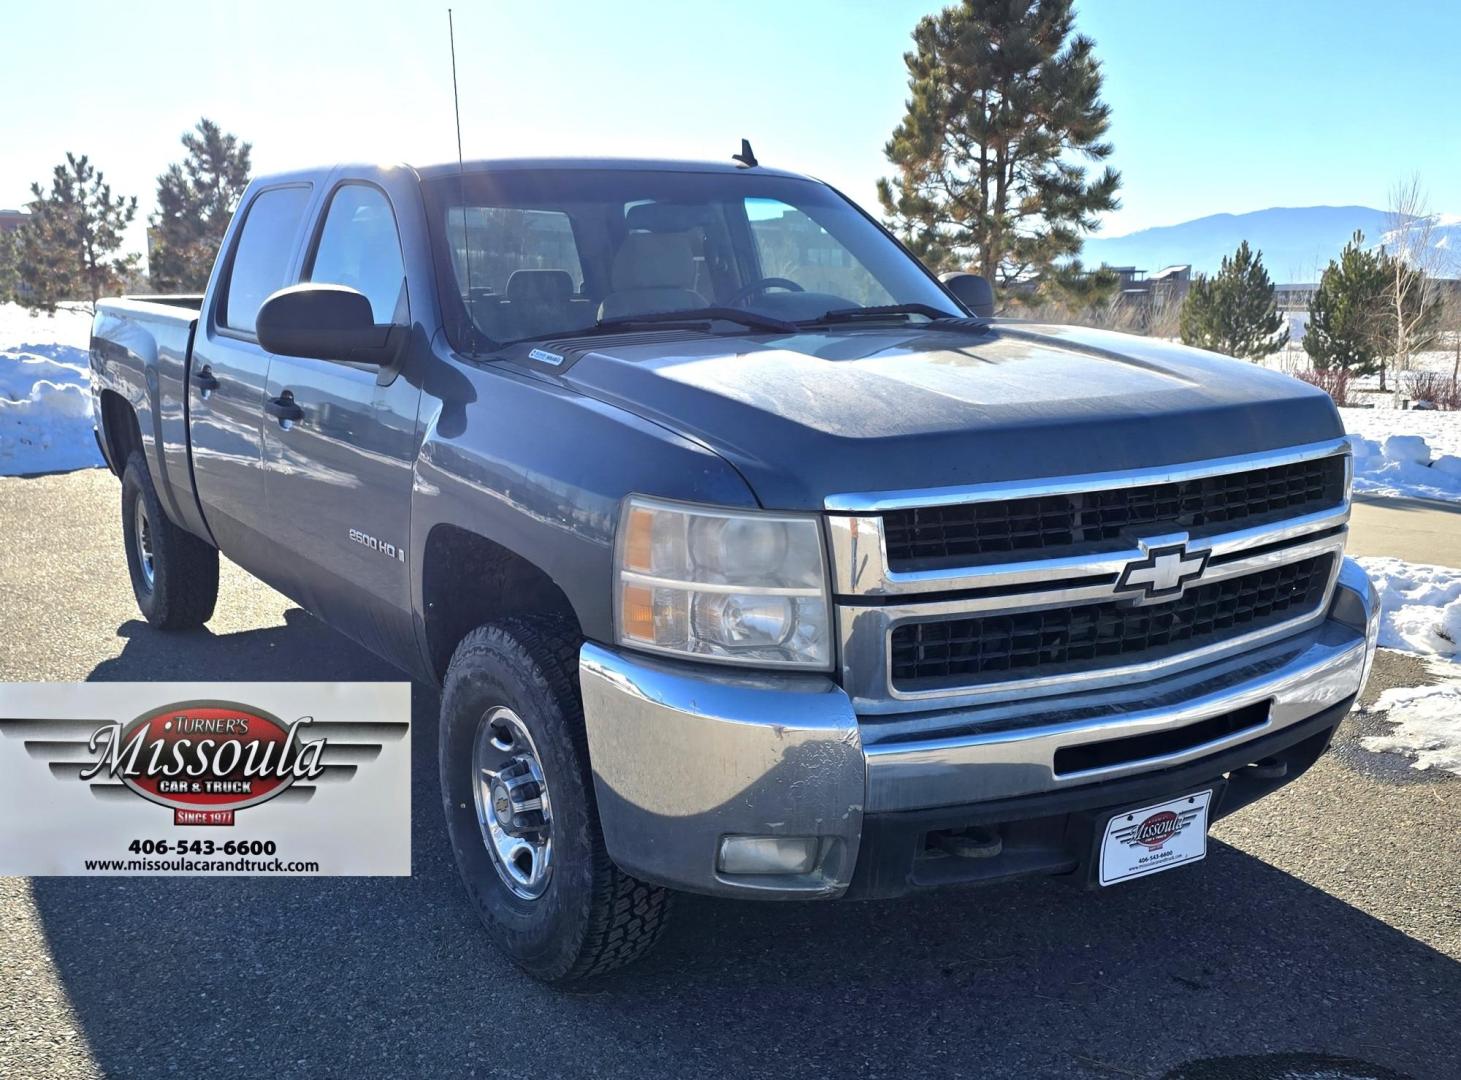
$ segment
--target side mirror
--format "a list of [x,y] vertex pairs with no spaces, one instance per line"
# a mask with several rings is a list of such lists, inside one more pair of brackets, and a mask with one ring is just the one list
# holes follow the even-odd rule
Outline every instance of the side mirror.
[[995,315],[995,299],[993,290],[988,280],[980,275],[964,272],[948,272],[940,275],[939,280],[958,300],[976,316],[991,318]]
[[375,324],[370,301],[356,289],[332,284],[303,283],[275,291],[262,305],[256,319],[256,334],[261,346],[271,353],[387,367],[393,362],[399,346],[398,326]]

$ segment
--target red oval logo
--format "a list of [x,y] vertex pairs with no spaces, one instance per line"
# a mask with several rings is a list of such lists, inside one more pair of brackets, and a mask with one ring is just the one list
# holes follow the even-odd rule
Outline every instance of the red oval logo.
[[1148,817],[1137,826],[1131,839],[1152,849],[1160,848],[1170,837],[1176,833],[1179,825],[1179,816],[1171,811],[1161,811]]
[[93,737],[93,749],[103,749],[103,755],[96,765],[146,799],[176,809],[235,810],[265,802],[283,792],[298,779],[317,777],[322,770],[320,759],[325,740],[307,740],[303,734],[313,719],[305,716],[289,724],[260,709],[228,702],[187,702],[152,710],[123,727],[114,725]]

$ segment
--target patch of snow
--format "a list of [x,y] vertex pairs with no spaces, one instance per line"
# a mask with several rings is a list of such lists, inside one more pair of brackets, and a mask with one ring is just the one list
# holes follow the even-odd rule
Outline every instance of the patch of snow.
[[1461,455],[1461,412],[1346,408],[1340,410],[1354,454],[1354,492],[1389,497],[1416,497],[1461,503],[1461,468],[1456,464]]
[[1454,661],[1461,653],[1461,570],[1406,562],[1391,558],[1359,558],[1380,594],[1381,614],[1380,646],[1429,655],[1428,669],[1439,681],[1430,686],[1387,689],[1366,711],[1394,726],[1386,734],[1361,738],[1361,746],[1369,751],[1400,753],[1411,758],[1415,769],[1437,768],[1461,774],[1461,664]]
[[1385,461],[1397,464],[1412,464],[1429,465],[1431,454],[1429,446],[1424,438],[1416,435],[1392,435],[1385,439],[1382,450]]
[[63,471],[102,465],[102,460],[94,442],[88,356],[92,316],[82,307],[63,308],[53,316],[36,316],[17,304],[0,304],[0,476]]
[[1395,726],[1385,735],[1362,737],[1361,747],[1376,752],[1397,752],[1413,758],[1413,767],[1422,770],[1437,768],[1461,775],[1461,664],[1433,660],[1428,667],[1441,681],[1430,686],[1387,689],[1366,711]]
[[1379,593],[1381,608],[1380,646],[1443,657],[1455,657],[1461,653],[1461,569],[1410,563],[1390,557],[1362,557],[1357,560],[1367,573]]
[[1289,332],[1289,343],[1293,346],[1301,345],[1307,329],[1307,325],[1310,316],[1308,312],[1294,312],[1283,313],[1283,317]]

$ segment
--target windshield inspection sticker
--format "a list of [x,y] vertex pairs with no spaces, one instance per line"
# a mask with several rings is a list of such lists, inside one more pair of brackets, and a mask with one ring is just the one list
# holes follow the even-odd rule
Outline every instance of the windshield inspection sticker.
[[410,875],[410,687],[409,683],[0,683],[0,875]]

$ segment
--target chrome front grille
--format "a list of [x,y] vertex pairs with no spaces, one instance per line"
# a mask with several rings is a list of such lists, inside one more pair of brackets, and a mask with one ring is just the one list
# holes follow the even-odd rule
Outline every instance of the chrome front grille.
[[907,622],[892,631],[890,656],[892,685],[903,690],[1017,679],[1030,672],[1073,672],[1150,659],[1213,641],[1221,636],[1257,630],[1314,610],[1329,585],[1335,555],[1320,555],[1186,590],[1180,598],[1160,605],[1132,606],[1119,601],[1028,611],[1009,611],[973,617]]
[[[1116,475],[1090,475],[961,489],[837,496],[826,501],[845,686],[863,714],[938,709],[1149,679],[1278,639],[1322,620],[1341,561],[1349,511],[1349,446],[1337,440],[1320,445]],[[935,520],[921,535],[942,551],[910,557],[909,537]],[[1027,513],[1038,505],[1043,516],[1031,525]]]
[[1164,483],[983,502],[893,510],[882,515],[888,563],[895,571],[982,560],[1009,559],[1012,553],[1067,555],[1116,541],[1131,530],[1161,526],[1197,537],[1241,529],[1338,507],[1345,499],[1345,467],[1343,458],[1333,456]]

